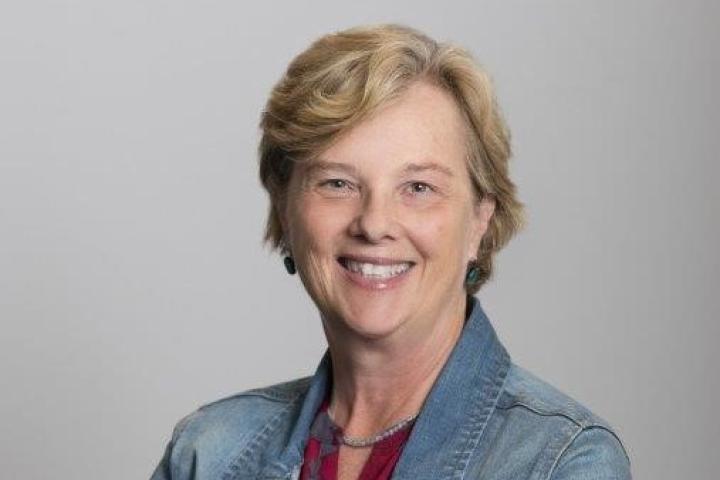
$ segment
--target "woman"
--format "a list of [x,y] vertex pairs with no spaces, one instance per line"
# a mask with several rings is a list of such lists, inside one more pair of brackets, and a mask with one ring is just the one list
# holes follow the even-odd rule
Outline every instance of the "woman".
[[396,25],[353,29],[322,37],[296,58],[273,91],[261,121],[260,176],[271,200],[266,239],[284,253],[287,272],[298,275],[318,308],[329,347],[314,376],[247,392],[203,407],[179,423],[153,479],[253,479],[257,478],[346,479],[439,479],[444,478],[541,479],[630,478],[628,457],[610,426],[577,403],[511,362],[474,295],[491,274],[493,256],[521,226],[522,208],[508,174],[509,140],[486,75],[461,48],[436,43],[417,31]]

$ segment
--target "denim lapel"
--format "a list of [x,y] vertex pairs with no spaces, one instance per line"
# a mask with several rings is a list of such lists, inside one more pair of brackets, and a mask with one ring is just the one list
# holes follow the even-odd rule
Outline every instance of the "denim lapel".
[[299,478],[299,469],[303,461],[304,450],[309,434],[311,425],[320,406],[325,397],[328,384],[331,378],[331,363],[329,351],[326,351],[319,364],[312,378],[297,419],[293,419],[294,426],[286,446],[275,461],[265,465],[259,478],[266,479],[280,479]]
[[[471,312],[464,326],[462,334],[429,394],[415,423],[411,434],[393,474],[393,479],[433,480],[462,478],[471,456],[478,444],[488,420],[494,410],[510,365],[510,359],[476,298],[468,296]],[[287,445],[276,461],[265,466],[260,478],[295,478],[303,459],[304,449],[314,417],[324,398],[331,375],[330,353],[326,351],[314,375]]]
[[493,328],[476,298],[468,297],[472,309],[461,336],[428,396],[394,472],[393,478],[419,480],[462,479],[473,452],[479,443],[489,418],[495,409],[510,363],[509,355],[499,341]]

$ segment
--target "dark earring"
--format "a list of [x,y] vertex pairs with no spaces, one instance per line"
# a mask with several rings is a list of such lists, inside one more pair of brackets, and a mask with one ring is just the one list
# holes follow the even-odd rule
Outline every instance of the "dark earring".
[[284,264],[288,274],[292,275],[296,273],[296,266],[294,261],[292,257],[290,256],[285,256],[284,259]]
[[470,286],[475,284],[479,282],[481,271],[480,273],[480,268],[476,260],[471,260],[468,264],[465,280],[465,285]]

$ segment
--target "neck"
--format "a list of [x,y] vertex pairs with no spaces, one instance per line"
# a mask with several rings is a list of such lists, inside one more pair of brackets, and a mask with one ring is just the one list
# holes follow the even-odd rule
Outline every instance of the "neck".
[[332,365],[333,384],[330,410],[335,421],[343,427],[346,435],[363,437],[372,435],[401,419],[418,413],[431,388],[447,360],[461,333],[464,323],[466,302],[464,297],[437,318],[428,319],[426,329],[401,329],[388,338],[370,340],[351,335],[338,335],[331,331],[333,326],[326,325]]

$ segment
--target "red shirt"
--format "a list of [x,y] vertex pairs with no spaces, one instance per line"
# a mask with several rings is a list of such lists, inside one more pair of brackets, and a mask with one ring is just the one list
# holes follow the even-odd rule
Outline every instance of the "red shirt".
[[[321,406],[310,429],[310,436],[304,452],[304,461],[301,472],[300,480],[337,480],[339,450],[341,442],[342,429],[334,424],[327,413],[329,403],[327,398]],[[360,474],[359,480],[389,480],[412,428],[414,422],[410,422],[407,426],[373,445],[371,453]]]

